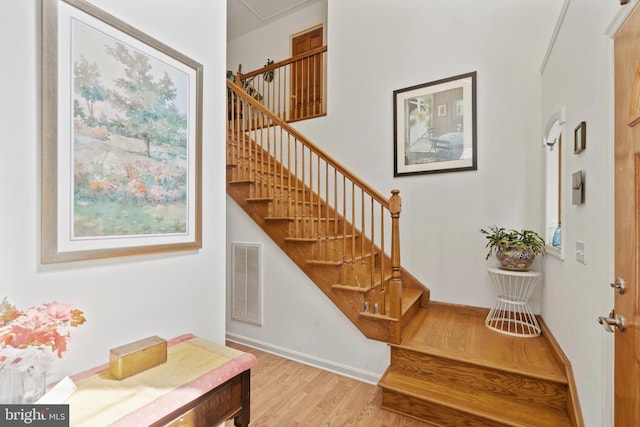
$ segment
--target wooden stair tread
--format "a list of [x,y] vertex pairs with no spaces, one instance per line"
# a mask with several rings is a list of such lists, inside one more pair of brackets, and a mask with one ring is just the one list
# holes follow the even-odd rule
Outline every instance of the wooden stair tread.
[[535,404],[506,399],[502,396],[492,394],[488,392],[480,392],[470,393],[470,390],[463,390],[438,382],[434,382],[405,373],[391,368],[384,374],[378,385],[384,390],[390,390],[423,401],[429,401],[454,410],[479,416],[505,425],[529,427],[540,426],[572,426],[566,413],[557,409]]
[[340,266],[345,264],[353,264],[354,261],[361,261],[364,259],[369,259],[378,255],[376,251],[375,253],[369,253],[362,255],[358,255],[350,259],[346,262],[343,260],[336,260],[314,259],[307,260],[307,264],[313,265],[326,266]]
[[264,218],[266,222],[267,221],[291,221],[298,220],[323,221],[340,221],[340,218],[332,218],[320,217],[320,218],[312,216],[297,217],[291,216],[269,216]]
[[[408,288],[404,288],[402,298],[401,304],[402,316],[406,315],[409,310],[411,310],[414,304],[418,303],[418,301],[422,296],[424,292],[421,290]],[[398,319],[385,315],[381,314],[376,314],[368,312],[361,312],[360,315],[366,317],[374,319],[380,319],[397,321]]]
[[[296,242],[303,243],[316,243],[320,241],[335,241],[343,239],[352,239],[354,235],[348,234],[347,235],[333,236],[311,237],[286,237],[285,239],[286,241],[296,243]],[[355,238],[357,238],[360,236],[356,233]]]
[[[269,187],[275,189],[301,193],[304,192],[308,195],[314,194],[309,188],[297,187],[286,184],[282,184],[278,182],[270,183],[272,182],[261,182],[255,179],[245,178],[247,179],[237,179],[227,180],[227,184],[235,186],[251,184],[255,184],[259,186],[265,187]],[[317,199],[313,201],[317,203]],[[323,203],[325,201],[320,201]]]
[[[349,291],[362,292],[366,292],[372,289],[378,288],[381,284],[379,280],[375,280],[371,285],[366,287],[349,285],[338,283],[332,285],[332,289],[339,289]],[[403,298],[402,302],[403,308],[406,301],[415,301],[416,298],[408,295],[406,297],[403,292]],[[384,282],[387,283],[391,276],[385,276]],[[422,292],[420,290],[418,298]]]
[[364,293],[369,291],[379,286],[379,282],[378,284],[373,284],[371,288],[367,287],[352,286],[350,285],[336,284],[332,285],[332,289],[339,290],[357,292]]
[[[418,351],[432,356],[444,358],[462,363],[469,364],[500,371],[518,374],[534,379],[555,382],[555,383],[567,385],[568,381],[565,375],[553,369],[544,368],[537,370],[525,364],[519,365],[512,361],[506,362],[498,362],[473,354],[459,355],[461,354],[454,354],[450,351],[437,348],[430,348],[420,347]],[[407,346],[390,344],[390,346],[412,350],[416,350],[416,346]]]
[[463,312],[435,309],[429,306],[425,309],[420,309],[414,318],[405,329],[401,346],[424,352],[507,371],[516,372],[534,377],[562,383],[568,382],[566,376],[554,357],[545,336],[524,338],[510,336],[493,331],[485,326],[483,312]]

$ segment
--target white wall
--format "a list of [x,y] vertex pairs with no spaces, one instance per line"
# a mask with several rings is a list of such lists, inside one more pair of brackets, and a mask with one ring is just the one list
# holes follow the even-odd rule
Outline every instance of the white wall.
[[[596,321],[598,316],[605,315],[613,306],[613,294],[608,285],[613,277],[613,145],[612,110],[613,106],[612,57],[612,40],[606,33],[617,12],[624,10],[616,1],[583,0],[570,2],[567,13],[543,74],[542,107],[542,127],[546,125],[547,119],[562,105],[566,106],[566,123],[564,127],[563,178],[564,218],[562,224],[564,232],[565,259],[548,255],[544,261],[546,280],[542,301],[542,315],[571,361],[579,390],[586,426],[612,426],[612,334],[607,334]],[[571,174],[582,169],[586,176],[584,205],[571,205]],[[573,130],[582,120],[587,122],[587,150],[580,154],[573,154]],[[579,264],[575,258],[575,241],[586,242],[587,265]]]
[[[328,115],[320,119],[296,123],[296,127],[343,164],[385,194],[398,187],[404,200],[401,218],[401,251],[403,265],[431,289],[434,300],[488,307],[492,304],[494,294],[486,269],[484,239],[478,229],[493,224],[542,230],[540,207],[542,162],[539,154],[541,92],[540,66],[560,8],[557,1],[508,2],[493,0],[479,3],[469,0],[463,2],[402,0],[391,3],[380,0],[328,1],[326,24],[328,51]],[[393,178],[393,90],[473,71],[478,72],[478,171]],[[227,331],[244,337],[371,372],[385,366],[388,356],[377,343],[368,343],[366,352],[345,350],[344,340],[361,343],[357,331],[323,298],[305,276],[282,269],[295,267],[289,260],[265,263],[265,295],[274,294],[278,304],[265,304],[265,326],[250,326],[228,319]],[[289,35],[324,20],[324,6],[315,5],[228,43],[227,68],[235,72],[240,62],[245,72],[263,65],[266,57],[279,61],[288,55]],[[227,241],[263,241],[267,257],[283,256],[262,233],[251,231],[251,223],[229,201]],[[533,310],[540,311],[539,295],[533,300]],[[329,320],[335,311],[344,321]]]
[[[540,133],[540,78],[538,70],[554,21],[549,2],[507,2],[496,0],[479,3],[472,0],[453,2],[405,0],[392,3],[363,1],[335,2],[329,4],[328,29],[329,114],[324,120],[326,128],[308,128],[308,136],[380,191],[389,194],[391,189],[398,188],[404,202],[400,221],[402,263],[410,272],[430,287],[433,300],[489,307],[494,295],[485,267],[485,240],[478,229],[494,224],[509,227],[538,229],[542,227],[537,207],[540,184],[541,162],[533,146]],[[393,90],[477,70],[477,171],[393,178]],[[533,301],[533,309],[538,310],[537,301]]]
[[197,0],[186,3],[167,0],[96,0],[92,3],[203,64],[204,69],[203,190],[203,248],[197,252],[135,257],[40,266],[40,94],[39,90],[40,44],[40,2],[36,0],[10,0],[3,3],[0,30],[0,47],[4,57],[0,87],[3,99],[0,105],[0,181],[3,185],[0,219],[0,299],[5,296],[21,308],[55,300],[70,303],[85,312],[87,323],[73,331],[68,355],[57,362],[56,378],[107,362],[110,348],[152,335],[168,338],[184,333],[192,333],[219,342],[224,342],[225,294],[225,247],[224,130],[223,115],[224,107],[225,3]]

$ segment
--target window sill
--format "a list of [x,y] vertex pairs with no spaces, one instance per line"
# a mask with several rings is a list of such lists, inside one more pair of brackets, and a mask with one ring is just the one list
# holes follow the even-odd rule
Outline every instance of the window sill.
[[562,257],[561,248],[556,247],[549,245],[545,245],[545,250],[546,254],[557,258],[562,260]]

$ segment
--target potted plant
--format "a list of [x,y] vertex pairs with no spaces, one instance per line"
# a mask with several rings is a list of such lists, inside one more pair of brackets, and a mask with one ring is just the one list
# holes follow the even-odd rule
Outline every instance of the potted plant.
[[[244,90],[257,101],[260,102],[263,100],[263,95],[258,92],[252,85],[255,75],[247,80],[243,80],[243,90]],[[274,70],[270,70],[263,73],[263,79],[268,83],[272,83],[274,76]],[[236,75],[230,70],[226,70],[226,78],[236,83]],[[268,59],[264,67],[274,64],[274,60]]]
[[480,229],[480,232],[485,235],[488,241],[485,247],[489,249],[486,257],[487,261],[494,253],[500,264],[499,268],[507,270],[522,271],[528,271],[536,256],[545,254],[545,241],[539,234],[533,231],[524,229],[523,230],[507,229],[495,226],[492,226],[487,229]]
[[[273,69],[269,71],[263,73],[264,80],[268,83],[270,83],[273,81],[274,75],[274,71]],[[274,61],[270,59],[267,59],[267,61],[264,67],[274,64]]]

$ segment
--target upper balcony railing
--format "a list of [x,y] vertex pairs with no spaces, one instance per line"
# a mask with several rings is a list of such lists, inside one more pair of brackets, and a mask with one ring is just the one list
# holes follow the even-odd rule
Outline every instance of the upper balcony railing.
[[270,64],[264,67],[245,74],[241,73],[241,65],[236,76],[235,83],[242,88],[256,100],[286,122],[291,122],[326,115],[326,63],[327,45],[276,63]]

